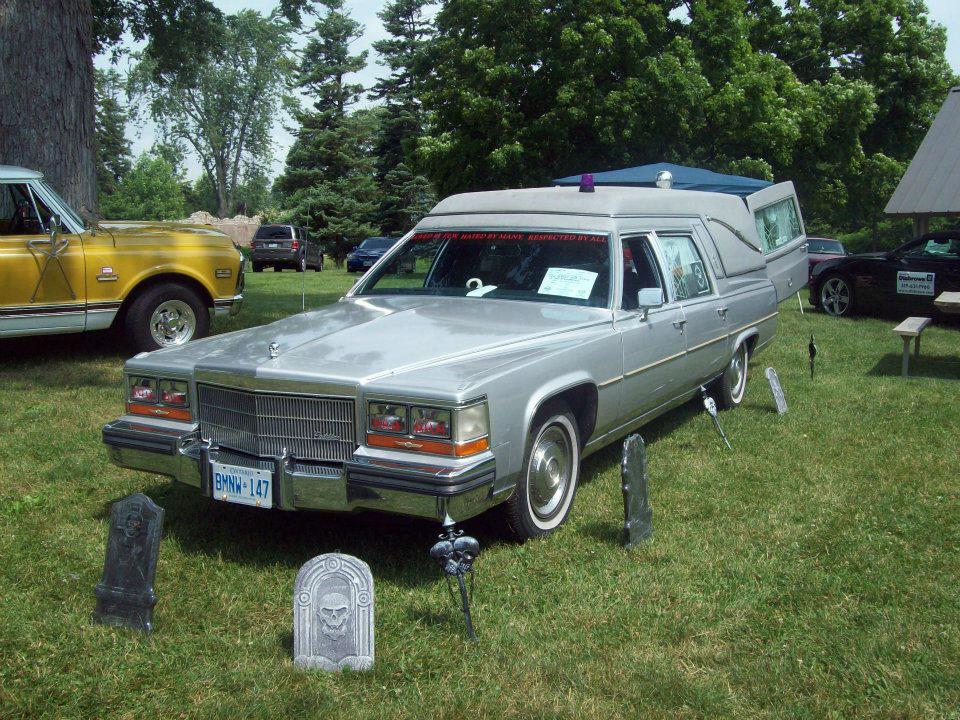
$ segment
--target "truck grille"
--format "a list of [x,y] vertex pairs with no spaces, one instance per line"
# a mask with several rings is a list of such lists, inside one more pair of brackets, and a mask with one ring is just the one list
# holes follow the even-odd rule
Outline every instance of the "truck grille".
[[202,437],[219,446],[262,457],[280,457],[286,451],[295,458],[314,461],[343,462],[351,458],[356,446],[355,433],[354,401],[344,399],[256,393],[199,384],[198,389],[200,430]]

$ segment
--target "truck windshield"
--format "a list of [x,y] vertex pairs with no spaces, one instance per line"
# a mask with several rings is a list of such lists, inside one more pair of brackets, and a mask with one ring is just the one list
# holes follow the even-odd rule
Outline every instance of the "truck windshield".
[[386,264],[377,268],[360,286],[357,295],[424,295],[487,298],[554,303],[607,308],[610,285],[611,265],[610,241],[606,234],[581,232],[472,230],[420,232],[408,239]]

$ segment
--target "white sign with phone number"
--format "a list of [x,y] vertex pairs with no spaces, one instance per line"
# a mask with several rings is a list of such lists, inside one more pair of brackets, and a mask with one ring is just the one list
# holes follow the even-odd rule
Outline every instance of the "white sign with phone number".
[[934,293],[934,285],[935,273],[898,271],[897,278],[897,294],[905,294],[927,296],[933,297]]

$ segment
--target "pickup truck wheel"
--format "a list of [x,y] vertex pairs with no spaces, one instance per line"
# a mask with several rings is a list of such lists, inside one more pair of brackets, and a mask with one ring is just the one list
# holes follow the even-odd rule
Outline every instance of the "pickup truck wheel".
[[252,265],[253,272],[257,273],[262,272],[263,268],[263,264],[254,262]]
[[580,469],[580,446],[577,422],[566,403],[557,402],[549,404],[540,410],[533,422],[526,449],[523,473],[513,494],[504,506],[506,526],[517,539],[524,540],[548,534],[561,525],[568,516],[576,490]]
[[195,291],[176,283],[163,283],[149,288],[135,299],[126,314],[124,325],[125,335],[139,352],[181,345],[193,339],[204,337],[209,329],[209,312]]
[[722,409],[733,409],[741,404],[745,394],[748,376],[749,351],[745,341],[738,346],[730,363],[716,384],[717,405]]

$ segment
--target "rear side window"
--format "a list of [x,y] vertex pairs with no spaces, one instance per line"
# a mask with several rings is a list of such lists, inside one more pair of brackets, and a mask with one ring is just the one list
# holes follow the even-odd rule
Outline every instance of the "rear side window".
[[664,258],[668,280],[672,284],[676,300],[687,300],[712,293],[710,281],[702,258],[692,238],[685,235],[659,235],[658,239]]
[[758,233],[766,253],[773,251],[789,243],[802,235],[802,230],[799,213],[793,198],[789,197],[761,209],[755,213],[755,220]]

